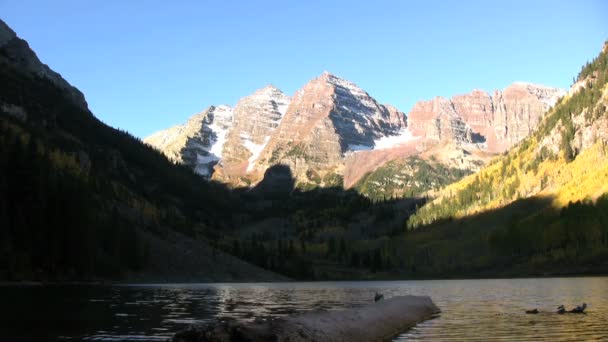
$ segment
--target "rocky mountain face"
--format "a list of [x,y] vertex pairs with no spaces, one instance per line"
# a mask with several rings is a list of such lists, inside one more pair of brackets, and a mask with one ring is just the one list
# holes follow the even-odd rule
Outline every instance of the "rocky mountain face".
[[[408,115],[408,129],[414,139],[388,149],[361,151],[348,157],[344,174],[344,185],[348,187],[355,186],[360,189],[378,188],[383,184],[395,191],[385,194],[399,196],[412,189],[409,185],[404,186],[396,178],[403,176],[411,178],[418,174],[419,182],[426,178],[435,171],[458,170],[459,175],[476,171],[497,153],[505,151],[531,133],[537,126],[544,113],[566,92],[560,89],[525,83],[514,83],[502,91],[497,90],[491,95],[485,91],[475,90],[468,94],[455,96],[450,99],[439,97],[429,101],[418,101]],[[395,173],[396,168],[385,163],[396,161],[398,165],[407,164],[412,155],[439,167],[428,167],[420,162],[413,166],[423,166],[422,170],[418,170],[402,175],[408,168]],[[428,190],[442,184],[428,181]],[[436,175],[438,179],[453,179],[444,175]],[[364,184],[372,179],[379,184]],[[375,177],[364,177],[373,172]],[[416,185],[419,190],[425,187]],[[425,169],[435,170],[429,173]]]
[[282,119],[290,102],[290,98],[274,86],[269,85],[240,100],[236,105],[233,112],[233,123],[222,149],[222,159],[215,169],[215,177],[231,183],[236,183],[249,172],[253,169],[261,152],[269,141]]
[[270,166],[280,164],[289,165],[294,175],[300,182],[339,185],[346,155],[361,150],[372,150],[379,144],[391,143],[390,139],[407,137],[405,115],[393,106],[379,104],[368,94],[354,84],[326,72],[300,89],[292,99],[273,86],[267,86],[240,100],[231,111],[228,106],[219,106],[223,113],[221,123],[215,123],[214,114],[217,109],[213,107],[192,117],[186,124],[155,133],[143,140],[164,153],[172,160],[184,163],[194,168],[199,174],[236,185],[247,185],[259,181]]
[[501,91],[497,90],[491,95],[485,91],[475,90],[468,94],[456,96],[450,99],[439,97],[429,101],[417,102],[408,116],[408,123],[413,135],[427,137],[439,141],[448,141],[460,144],[475,143],[488,152],[497,153],[505,151],[530,134],[538,124],[542,116],[558,99],[566,94],[565,90],[526,83],[514,83]]
[[[503,90],[490,93],[478,90],[449,99],[438,97],[432,100],[417,102],[407,117],[393,106],[380,104],[366,92],[353,83],[326,72],[304,85],[291,99],[274,86],[267,86],[240,100],[231,112],[231,119],[224,120],[222,125],[214,125],[207,112],[194,116],[187,124],[154,134],[145,141],[161,150],[172,159],[192,166],[198,173],[235,186],[249,186],[261,180],[266,170],[275,165],[285,165],[289,167],[298,187],[325,186],[337,186],[352,187],[367,174],[393,160],[403,164],[414,155],[426,160],[433,158],[432,165],[443,165],[448,170],[475,171],[494,154],[505,151],[525,137],[536,127],[541,117],[565,92],[560,89],[524,83],[514,83]],[[220,132],[206,127],[222,127]],[[390,172],[380,172],[390,178]],[[357,188],[372,188],[359,184]]]
[[219,106],[212,106],[193,116],[185,123],[156,133],[144,139],[144,142],[162,151],[170,160],[182,163],[191,167],[200,175],[208,177],[213,173],[213,167],[220,161],[227,134],[233,123],[233,110],[228,106],[223,105]]
[[373,149],[378,139],[397,134],[406,127],[405,115],[394,108],[379,104],[363,90],[351,82],[344,80],[326,72],[296,92],[277,130],[261,153],[253,174],[262,174],[270,165],[281,164],[288,165],[299,182],[329,185],[335,179],[334,175],[340,175],[343,171],[345,154],[363,149]]

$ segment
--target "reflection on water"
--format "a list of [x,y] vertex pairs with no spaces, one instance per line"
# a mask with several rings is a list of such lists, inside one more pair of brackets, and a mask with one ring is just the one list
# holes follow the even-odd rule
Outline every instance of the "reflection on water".
[[[100,286],[0,287],[0,297],[3,309],[0,324],[0,340],[18,341],[70,339],[104,341],[126,340],[141,341],[164,341],[176,331],[189,325],[224,317],[247,321],[256,318],[276,317],[301,311],[320,309],[330,310],[372,303],[375,291],[381,292],[387,297],[409,294],[430,296],[442,310],[440,317],[423,323],[399,336],[397,340],[532,340],[597,340],[608,339],[608,326],[604,323],[608,314],[608,277],[590,278],[513,279],[495,280],[449,280],[425,281],[245,284],[200,284]],[[584,301],[590,304],[587,315],[559,315],[552,313],[560,303],[571,307]],[[542,312],[537,315],[525,315],[524,310],[537,307]]]

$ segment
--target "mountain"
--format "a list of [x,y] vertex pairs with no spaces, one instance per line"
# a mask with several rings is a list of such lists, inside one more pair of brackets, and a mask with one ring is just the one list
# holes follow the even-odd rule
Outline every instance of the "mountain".
[[256,174],[262,174],[268,167],[278,164],[288,165],[299,184],[336,185],[344,167],[343,155],[359,150],[373,148],[378,140],[398,133],[406,128],[405,116],[393,107],[381,105],[364,91],[353,83],[325,72],[296,92],[278,128],[262,151],[252,172],[252,176],[256,181]]
[[234,118],[227,126],[226,140],[220,140],[214,148],[218,149],[221,142],[221,152],[211,154],[215,157],[210,163],[206,152],[200,153],[199,162],[188,156],[188,143],[205,151],[209,150],[209,140],[205,132],[210,123],[204,120],[205,115],[194,115],[187,124],[156,133],[143,140],[164,153],[171,159],[189,165],[195,169],[207,169],[213,162],[217,164],[212,178],[236,185],[249,185],[260,181],[266,169],[279,163],[288,163],[300,183],[311,183],[329,185],[341,184],[341,171],[345,153],[372,148],[378,143],[387,143],[382,138],[407,136],[405,130],[407,126],[404,114],[392,106],[379,104],[363,90],[352,83],[326,72],[297,91],[292,100],[274,86],[267,86],[240,100],[232,111]]
[[238,101],[234,108],[224,105],[210,107],[201,113],[194,115],[184,124],[157,132],[144,139],[144,142],[164,153],[170,160],[184,164],[192,168],[200,175],[210,179],[213,174],[217,178],[233,183],[238,183],[252,168],[259,154],[280,122],[291,99],[283,93],[276,87],[269,85]]
[[252,171],[260,154],[279,125],[289,106],[290,98],[276,87],[269,85],[238,101],[234,110],[234,122],[227,136],[226,142],[223,147],[222,159],[215,171],[214,177],[235,184],[245,179],[247,173]]
[[418,195],[430,189],[437,189],[478,170],[497,154],[505,151],[525,137],[536,128],[544,113],[553,106],[558,99],[566,94],[565,90],[526,83],[514,83],[502,91],[496,90],[492,95],[480,90],[475,90],[468,94],[455,96],[450,99],[439,97],[429,101],[418,101],[407,116],[408,128],[414,139],[393,148],[355,153],[348,158],[344,178],[345,187],[354,187],[368,196],[378,199],[407,195]]
[[[164,153],[171,159],[189,165],[199,173],[208,176],[213,165],[213,179],[236,186],[250,186],[260,181],[268,168],[280,164],[289,165],[299,188],[307,189],[319,186],[336,186],[353,187],[373,198],[413,195],[444,185],[478,169],[497,153],[503,152],[529,134],[536,126],[542,116],[565,92],[560,89],[525,83],[514,83],[502,91],[495,91],[492,95],[479,90],[450,99],[440,98],[416,103],[407,117],[393,106],[380,104],[354,83],[325,72],[302,87],[291,99],[274,86],[268,86],[240,100],[232,111],[234,118],[223,126],[221,136],[226,138],[215,141],[208,137],[212,123],[204,120],[207,115],[194,115],[187,124],[156,133],[144,140]],[[210,140],[216,152],[210,154]]]
[[[450,215],[461,216],[502,206],[520,198],[536,196],[555,196],[554,203],[558,208],[572,201],[596,198],[608,190],[602,183],[606,176],[604,168],[605,161],[603,149],[608,139],[608,119],[606,115],[606,98],[607,90],[604,86],[606,82],[606,46],[601,53],[592,63],[584,67],[572,88],[542,120],[535,131],[512,149],[504,156],[494,161],[475,175],[449,186],[434,194],[436,198],[427,209],[420,212],[418,216],[422,224],[430,221],[422,217],[427,210],[432,211],[431,207],[450,204],[453,209],[431,219],[431,221]],[[458,198],[467,192],[478,193],[474,199]],[[585,186],[587,181],[599,186]],[[484,188],[483,195],[479,194],[480,188]]]
[[79,90],[72,86],[56,72],[50,69],[47,65],[42,63],[31,49],[26,41],[18,38],[16,34],[7,24],[0,20],[0,45],[2,48],[2,54],[0,57],[3,63],[10,65],[30,74],[38,77],[42,77],[49,81],[62,90],[72,103],[83,109],[88,109],[86,101],[83,94]]
[[[49,67],[41,63],[29,46],[0,19],[0,154],[0,280],[18,281],[25,280],[55,281],[104,279],[130,281],[200,281],[277,280],[286,278],[252,265],[219,250],[215,242],[232,223],[233,196],[226,188],[205,181],[189,168],[172,163],[164,156],[129,134],[105,125],[88,110],[84,96]],[[221,137],[221,128],[227,116],[221,116],[219,108],[212,108],[202,115],[210,145]],[[214,150],[187,145],[189,156],[211,156]]]
[[438,97],[430,101],[422,101],[415,104],[408,116],[408,122],[413,135],[427,137],[442,141],[453,141],[460,144],[480,143],[486,151],[494,153],[504,152],[525,137],[535,129],[544,113],[555,104],[558,99],[566,94],[565,90],[526,83],[514,83],[501,91],[497,90],[491,95],[481,90],[475,90],[468,94],[456,96],[450,99]]
[[144,139],[144,142],[162,151],[171,160],[189,166],[198,174],[202,176],[210,177],[213,172],[213,167],[221,160],[222,152],[228,131],[232,126],[233,118],[233,110],[228,106],[222,105],[220,106],[212,106],[193,116],[186,123],[156,133]]

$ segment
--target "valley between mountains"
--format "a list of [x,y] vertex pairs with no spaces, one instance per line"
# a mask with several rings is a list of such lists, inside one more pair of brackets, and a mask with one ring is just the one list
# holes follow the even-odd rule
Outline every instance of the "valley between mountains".
[[586,63],[569,90],[518,81],[501,90],[476,90],[449,98],[420,99],[407,113],[389,104],[381,104],[355,83],[325,71],[290,95],[272,85],[266,86],[232,104],[212,104],[183,123],[141,139],[99,121],[89,109],[83,94],[40,60],[26,42],[0,20],[0,280],[188,282],[359,279],[394,279],[595,274],[608,273],[608,45],[590,62]]

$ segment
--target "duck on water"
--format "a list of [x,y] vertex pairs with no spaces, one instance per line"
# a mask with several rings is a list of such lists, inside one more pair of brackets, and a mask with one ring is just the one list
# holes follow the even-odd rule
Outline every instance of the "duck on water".
[[[562,305],[558,306],[557,311],[558,314],[571,313],[581,314],[586,312],[584,312],[587,307],[587,303],[582,303],[582,305],[577,306],[571,310],[567,312],[564,306],[565,305]],[[525,311],[526,314],[538,314],[540,311],[536,308],[534,309]]]

